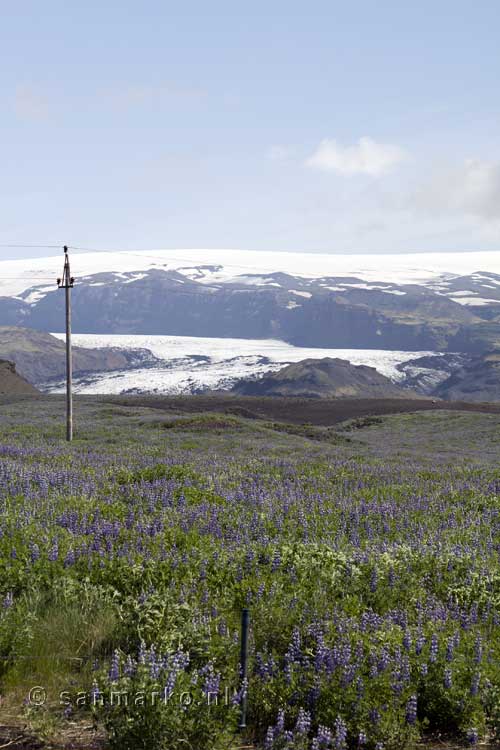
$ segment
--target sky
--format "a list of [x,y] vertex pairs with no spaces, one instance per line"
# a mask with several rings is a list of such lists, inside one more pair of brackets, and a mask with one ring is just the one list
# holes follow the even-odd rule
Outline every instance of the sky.
[[[423,0],[419,2],[308,0],[256,0],[252,2],[143,0],[101,1],[20,0],[3,4],[0,37],[3,61],[0,71],[0,193],[1,201],[0,244],[69,245],[101,249],[214,248],[341,253],[388,253],[500,250],[500,10],[499,0]],[[0,247],[0,259],[53,255],[45,248]]]

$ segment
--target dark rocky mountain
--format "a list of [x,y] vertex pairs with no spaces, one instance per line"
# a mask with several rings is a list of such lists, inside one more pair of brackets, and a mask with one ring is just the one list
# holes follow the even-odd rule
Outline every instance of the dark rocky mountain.
[[406,388],[414,390],[421,395],[431,396],[435,395],[437,387],[453,374],[469,363],[475,355],[460,353],[446,353],[435,355],[429,355],[409,360],[396,366],[403,378],[400,383]]
[[[15,364],[18,373],[31,383],[37,385],[49,380],[64,376],[66,364],[65,356],[65,344],[55,337],[43,332],[17,327],[0,327],[0,357]],[[73,369],[75,375],[91,372],[128,369],[155,360],[150,352],[145,350],[99,349],[87,349],[73,346]]]
[[[201,267],[173,270],[150,269],[139,273],[98,273],[78,279],[73,292],[73,329],[81,333],[134,333],[246,338],[278,338],[296,345],[318,347],[482,352],[500,345],[500,278],[493,274],[475,274],[429,285],[397,284],[383,281],[366,283],[355,277],[325,277],[310,279],[283,273],[249,274],[214,282],[203,279],[206,274],[216,272],[217,267]],[[64,321],[62,297],[58,290],[45,287],[33,287],[15,298],[0,298],[0,325],[28,326],[43,331],[62,332]]]
[[343,359],[335,358],[324,358],[320,359],[308,359],[289,365],[275,373],[263,377],[257,380],[242,380],[232,389],[233,393],[244,396],[277,396],[345,398],[419,398],[415,392],[399,387],[375,369],[364,365],[356,366]]
[[275,373],[256,379],[241,380],[232,390],[236,395],[243,395],[348,398],[417,398],[426,396],[450,401],[473,402],[500,402],[500,351],[479,355],[462,354],[420,357],[397,366],[404,377],[397,385],[371,367],[355,366],[344,360],[327,358],[305,360],[288,366]]
[[491,352],[484,355],[474,357],[469,361],[465,361],[461,367],[454,371],[452,375],[437,386],[434,393],[441,398],[449,400],[458,400],[478,402],[500,401],[500,352]]
[[0,396],[13,394],[32,395],[39,393],[35,387],[28,382],[16,372],[16,368],[13,362],[0,359]]
[[18,326],[23,325],[24,318],[30,316],[30,306],[20,299],[0,296],[0,326]]

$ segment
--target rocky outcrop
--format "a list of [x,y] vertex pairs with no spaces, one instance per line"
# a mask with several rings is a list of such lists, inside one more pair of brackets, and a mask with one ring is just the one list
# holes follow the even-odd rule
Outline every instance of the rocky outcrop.
[[9,395],[34,395],[40,392],[16,372],[15,363],[5,360],[0,360],[0,396]]
[[389,379],[373,368],[364,365],[356,366],[345,360],[334,358],[324,358],[322,359],[308,359],[289,365],[276,373],[271,374],[257,380],[240,381],[233,389],[233,393],[240,395],[312,397],[345,398],[418,398],[417,394],[396,385]]
[[500,402],[500,352],[492,352],[485,355],[476,357],[457,370],[447,379],[442,382],[435,390],[435,395],[446,400],[457,400],[477,402]]

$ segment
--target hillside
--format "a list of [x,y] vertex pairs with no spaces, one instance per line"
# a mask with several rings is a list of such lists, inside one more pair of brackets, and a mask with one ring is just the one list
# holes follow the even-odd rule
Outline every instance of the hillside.
[[466,363],[435,389],[435,394],[443,399],[452,400],[460,400],[480,402],[500,402],[500,352],[491,352],[483,356],[479,356]]
[[34,395],[38,393],[37,389],[28,382],[16,372],[15,366],[12,362],[5,360],[0,360],[0,395]]
[[[64,376],[66,364],[65,344],[50,334],[25,328],[9,326],[0,328],[0,358],[14,362],[18,373],[31,383],[37,385],[49,380]],[[97,349],[93,350],[79,347],[73,347],[73,369],[75,376],[80,373],[113,370],[123,370],[154,359],[150,353],[142,350]]]
[[345,360],[334,358],[325,358],[321,359],[308,359],[287,366],[276,373],[270,374],[258,380],[242,380],[233,389],[233,393],[240,395],[314,397],[343,398],[418,398],[417,394],[393,384],[391,380],[378,372],[374,368],[362,365],[356,366]]

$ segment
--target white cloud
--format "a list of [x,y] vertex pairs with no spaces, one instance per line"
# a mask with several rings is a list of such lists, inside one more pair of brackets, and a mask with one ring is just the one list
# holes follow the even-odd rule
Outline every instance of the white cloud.
[[339,145],[335,139],[326,139],[322,140],[316,150],[305,162],[306,166],[326,171],[330,171],[345,175],[365,174],[372,176],[378,176],[387,172],[393,167],[407,158],[406,152],[397,145],[378,143],[369,137],[361,137],[357,144],[349,146]]
[[437,172],[417,189],[411,198],[410,202],[414,207],[432,214],[466,214],[488,220],[500,220],[500,162],[486,161],[475,159],[468,159],[460,167]]

